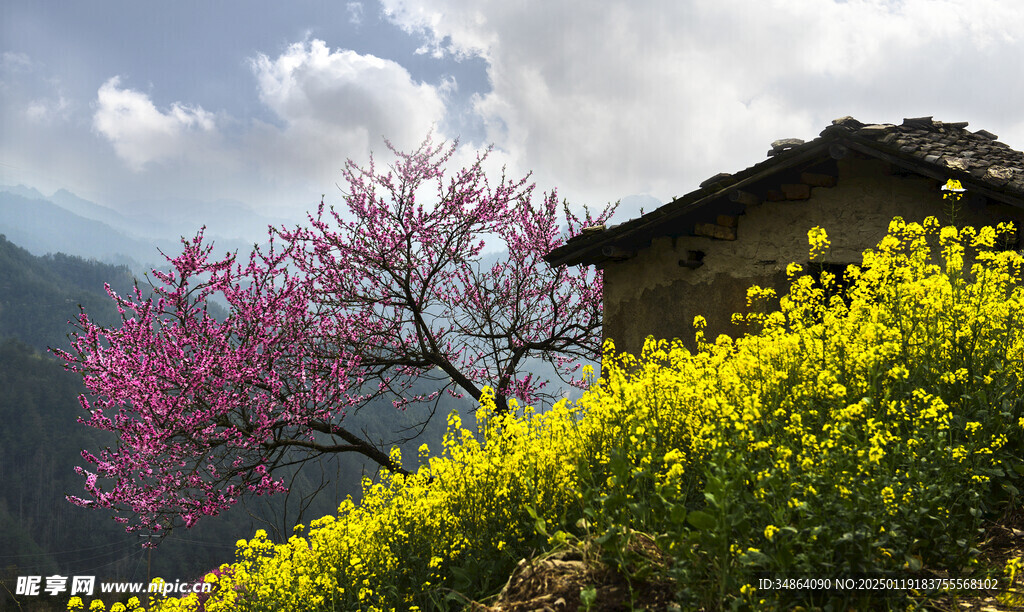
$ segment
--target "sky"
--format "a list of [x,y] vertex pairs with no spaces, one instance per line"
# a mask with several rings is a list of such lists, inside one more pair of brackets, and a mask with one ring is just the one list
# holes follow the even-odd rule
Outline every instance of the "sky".
[[531,171],[539,192],[555,189],[574,206],[596,206],[637,195],[660,203],[691,191],[716,172],[734,172],[764,160],[773,139],[814,138],[834,119],[849,114],[866,123],[900,123],[904,117],[932,116],[941,121],[970,121],[970,129],[986,129],[1014,148],[1024,149],[1024,3],[1014,0],[614,0],[592,1],[429,0],[295,1],[230,0],[177,2],[3,0],[0,17],[0,185],[24,184],[48,194],[60,188],[124,212],[164,206],[175,199],[239,201],[262,213],[298,219],[326,194],[328,202],[341,201],[340,170],[346,160],[387,159],[386,138],[401,150],[411,150],[427,137],[460,141],[455,163],[468,164],[483,147],[494,145],[487,169],[519,177]]

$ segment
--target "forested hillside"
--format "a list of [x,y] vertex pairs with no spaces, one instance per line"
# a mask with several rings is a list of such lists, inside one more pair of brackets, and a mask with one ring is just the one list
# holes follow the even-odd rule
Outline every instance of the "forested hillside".
[[132,287],[133,278],[127,267],[104,264],[58,253],[38,257],[9,241],[0,233],[0,338],[16,338],[37,350],[44,351],[49,347],[62,347],[66,344],[67,322],[77,316],[79,304],[85,307],[92,317],[106,324],[113,324],[117,319],[116,310],[104,291],[104,283],[109,283],[116,292],[125,293]]
[[[81,494],[83,479],[74,472],[82,449],[97,449],[115,442],[114,437],[76,423],[82,411],[77,398],[85,388],[47,349],[66,347],[70,320],[76,316],[80,304],[104,324],[115,324],[119,315],[104,290],[105,281],[118,293],[130,291],[134,281],[127,267],[108,265],[60,253],[37,257],[0,235],[0,390],[0,532],[0,570],[5,583],[12,587],[17,575],[48,575],[55,572],[94,575],[101,579],[146,579],[147,557],[137,536],[127,534],[104,513],[85,510],[67,503],[65,494]],[[231,538],[247,533],[256,522],[249,520],[232,531],[229,520],[169,541],[153,555],[153,572],[185,577],[200,570],[232,550]],[[0,588],[0,601],[8,594]]]

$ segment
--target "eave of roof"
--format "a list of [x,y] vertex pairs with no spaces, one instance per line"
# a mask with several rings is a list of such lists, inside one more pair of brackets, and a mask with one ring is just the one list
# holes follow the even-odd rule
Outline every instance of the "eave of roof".
[[601,265],[611,258],[601,252],[610,248],[628,249],[642,247],[655,237],[668,234],[667,226],[698,214],[735,191],[773,175],[829,155],[830,148],[840,146],[883,160],[908,171],[942,181],[952,177],[962,181],[971,191],[998,201],[1024,208],[1024,154],[996,140],[996,136],[983,130],[972,133],[964,129],[968,123],[944,123],[932,121],[931,117],[904,120],[903,125],[881,124],[866,125],[849,117],[836,120],[814,141],[787,147],[768,159],[732,175],[718,175],[707,181],[698,189],[676,199],[640,217],[600,231],[588,232],[572,238],[564,245],[547,254],[544,259],[553,266],[591,264]]

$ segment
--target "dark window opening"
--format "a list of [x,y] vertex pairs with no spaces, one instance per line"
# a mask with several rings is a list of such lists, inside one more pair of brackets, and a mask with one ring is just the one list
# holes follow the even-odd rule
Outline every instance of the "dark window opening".
[[[854,283],[846,274],[847,267],[851,264],[841,263],[808,262],[804,269],[813,277],[815,288],[824,288],[824,303],[828,305],[832,297],[838,295],[848,307],[851,302],[848,293],[849,289],[853,287]],[[827,272],[834,277],[829,287],[823,287],[821,277],[823,272]]]

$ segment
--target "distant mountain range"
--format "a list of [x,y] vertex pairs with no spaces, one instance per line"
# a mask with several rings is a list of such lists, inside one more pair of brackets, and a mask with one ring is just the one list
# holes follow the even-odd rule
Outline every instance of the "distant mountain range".
[[128,215],[82,198],[62,188],[48,197],[33,188],[19,186],[0,186],[0,234],[36,255],[59,252],[98,260],[105,263],[128,265],[135,273],[141,273],[163,264],[160,250],[173,255],[181,250],[177,237],[194,235],[204,224],[207,228],[206,237],[215,241],[218,252],[231,251],[247,252],[254,243],[264,241],[267,225],[294,224],[286,219],[266,217],[253,211],[240,202],[228,201],[205,202],[196,200],[156,200],[138,204],[137,209],[151,211],[144,214]]
[[[180,252],[179,237],[193,237],[200,227],[206,226],[205,236],[217,244],[217,252],[238,251],[240,255],[248,252],[252,245],[265,240],[267,226],[295,225],[306,220],[270,217],[257,213],[241,202],[230,200],[205,201],[180,199],[157,199],[134,203],[130,208],[139,213],[124,213],[80,197],[64,189],[47,196],[32,187],[0,185],[0,234],[36,255],[60,252],[113,264],[126,265],[138,275],[165,264],[159,250],[171,255]],[[636,195],[623,198],[612,223],[619,223],[653,210],[662,204],[651,196]]]

